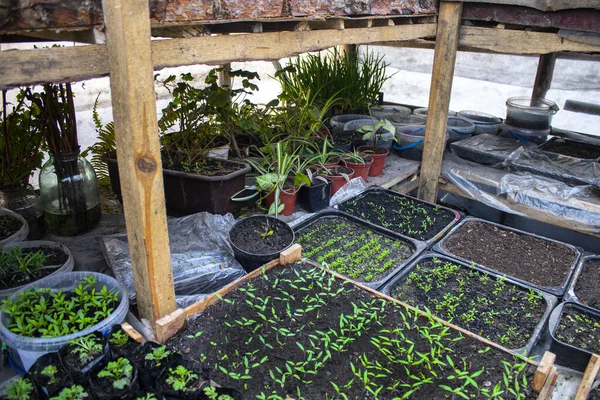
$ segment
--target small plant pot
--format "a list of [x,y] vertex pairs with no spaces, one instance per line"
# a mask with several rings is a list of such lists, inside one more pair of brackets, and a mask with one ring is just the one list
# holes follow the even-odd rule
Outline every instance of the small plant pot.
[[307,186],[302,186],[299,191],[298,195],[301,206],[307,211],[313,213],[321,210],[329,206],[329,204],[331,193],[332,180],[328,178],[324,178],[328,181],[324,182],[318,180],[309,187]]
[[[296,204],[298,189],[295,187],[290,189],[285,190],[281,190],[279,195],[280,203],[284,205],[284,210],[279,214],[286,216],[292,215],[294,212]],[[265,197],[265,204],[268,210],[275,201],[275,189],[270,194]]]
[[375,177],[379,176],[382,174],[386,159],[389,154],[389,150],[378,146],[360,146],[358,150],[366,153],[373,158],[373,163],[371,166],[368,176]]
[[29,226],[26,220],[20,215],[10,210],[4,208],[0,208],[0,222],[6,221],[7,226],[0,223],[0,247],[24,241],[27,237],[29,232]]
[[[225,395],[229,396],[235,400],[243,400],[243,396],[241,392],[235,389],[231,388],[218,387],[214,387],[215,392],[217,396],[217,400],[221,395]],[[198,400],[210,400],[209,397],[202,393],[202,395],[198,397]]]
[[[40,392],[49,397],[57,396],[60,391],[64,388],[72,385],[73,381],[62,366],[58,353],[49,353],[37,359],[28,372],[29,377],[36,387],[38,387]],[[47,366],[52,366],[56,367],[56,372],[52,378],[41,373]]]
[[164,359],[160,361],[158,366],[154,360],[146,360],[146,355],[153,352],[157,348],[161,347],[161,345],[151,342],[147,342],[142,345],[137,347],[133,353],[131,359],[137,365],[139,369],[143,371],[139,376],[139,383],[141,390],[152,392],[156,391],[157,387],[156,383],[159,377],[167,366],[176,361],[181,360],[181,355],[175,352],[173,352]]
[[[167,399],[182,400],[202,398],[203,394],[202,393],[204,387],[209,385],[207,373],[202,370],[194,363],[182,359],[171,363],[166,367],[160,376],[157,381],[157,390],[164,395]],[[170,369],[174,369],[180,365],[184,366],[187,369],[192,371],[198,377],[191,380],[186,387],[189,390],[183,391],[174,389],[171,384],[166,382],[170,373]]]
[[361,177],[366,183],[369,173],[374,161],[372,157],[368,156],[370,157],[365,157],[365,163],[358,163],[347,161],[341,161],[345,166],[354,170],[354,178]]
[[[232,227],[229,232],[229,237],[234,253],[235,257],[246,271],[250,272],[270,261],[279,258],[279,254],[294,243],[294,232],[285,222],[273,217],[261,215],[256,215],[239,220]],[[264,238],[260,235],[265,235]]]
[[[116,359],[120,357],[129,357],[135,350],[140,344],[134,340],[121,329],[121,325],[115,324],[112,328],[107,338],[111,354],[111,358]],[[111,342],[112,335],[117,332],[123,332],[127,337],[127,342],[120,346],[118,346]]]
[[86,363],[82,363],[80,359],[79,354],[74,352],[72,345],[68,344],[60,349],[58,354],[59,354],[62,366],[74,382],[78,384],[85,385],[87,382],[86,376],[93,368],[106,362],[110,359],[110,353],[108,344],[106,340],[100,332],[94,332],[93,335],[102,342],[103,351],[92,360]]
[[[94,394],[94,398],[97,400],[117,400],[125,398],[130,398],[131,395],[137,393],[139,390],[138,375],[138,367],[129,361],[133,367],[130,384],[122,389],[116,388],[113,385],[113,380],[107,377],[99,377],[98,374],[107,364],[105,364],[94,369],[88,376],[89,387],[91,388]],[[113,361],[118,360],[115,357]]]
[[[337,166],[331,169],[332,173],[333,174],[325,176],[332,181],[331,188],[331,197],[341,188],[347,183],[354,177],[354,171],[350,168],[345,167],[341,166]],[[347,176],[340,175],[342,174]]]

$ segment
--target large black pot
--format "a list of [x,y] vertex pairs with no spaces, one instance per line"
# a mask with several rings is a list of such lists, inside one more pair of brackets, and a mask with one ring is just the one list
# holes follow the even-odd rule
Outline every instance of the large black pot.
[[329,206],[331,187],[332,181],[326,177],[326,182],[318,180],[309,187],[307,186],[302,186],[299,191],[299,201],[303,209],[312,213],[317,212]]
[[[245,218],[236,222],[229,231],[229,237],[234,253],[235,257],[246,271],[250,272],[271,261],[279,258],[280,253],[292,245],[295,239],[294,231],[284,222],[274,217],[263,215],[257,215]],[[256,242],[253,236],[249,236],[246,232],[254,232],[252,226],[258,224],[265,224],[267,220],[273,232],[278,237],[286,235],[292,238],[281,245],[279,249],[269,252],[261,252],[256,250]]]

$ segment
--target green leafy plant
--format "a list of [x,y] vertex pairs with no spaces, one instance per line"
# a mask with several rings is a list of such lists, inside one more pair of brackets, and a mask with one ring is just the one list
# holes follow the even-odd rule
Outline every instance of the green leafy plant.
[[149,353],[145,356],[145,360],[152,361],[153,361],[155,366],[160,366],[162,361],[162,360],[166,359],[169,355],[173,353],[171,350],[167,350],[166,346],[163,345],[154,349],[153,351]]
[[91,153],[91,157],[90,161],[96,174],[99,184],[109,185],[109,180],[108,169],[105,161],[106,157],[116,157],[116,141],[114,125],[112,121],[105,125],[103,124],[98,112],[99,94],[96,98],[93,108],[93,119],[98,141],[91,146],[87,148],[85,152],[82,152],[82,156],[86,157]]
[[366,141],[373,139],[375,144],[379,143],[381,135],[385,132],[388,132],[392,134],[392,140],[397,141],[395,134],[396,130],[393,124],[387,120],[383,119],[378,121],[373,124],[364,125],[359,128],[358,132],[363,134],[362,139]]
[[59,378],[55,377],[58,372],[58,370],[56,366],[52,365],[48,365],[41,371],[41,375],[45,376],[48,380],[48,384],[51,385],[57,382]]
[[83,387],[79,385],[72,385],[72,386],[64,389],[60,392],[58,396],[52,397],[51,400],[84,400],[91,396],[85,391]]
[[121,390],[130,385],[133,373],[133,367],[127,358],[120,358],[115,361],[109,362],[107,366],[98,373],[98,378],[103,378],[105,377],[111,379],[113,382],[113,387]]
[[3,281],[8,287],[14,282],[28,281],[32,278],[31,273],[45,267],[48,256],[43,250],[33,251],[25,250],[20,247],[11,247],[13,248],[0,250],[0,281]]
[[99,340],[93,333],[89,335],[70,340],[66,343],[72,347],[71,351],[77,355],[78,353],[81,364],[84,365],[95,359],[99,355],[102,353],[103,348],[102,344]]
[[122,331],[118,330],[112,334],[109,339],[110,343],[117,347],[120,347],[126,344],[129,340],[129,336]]
[[13,383],[9,385],[5,392],[4,397],[8,400],[29,400],[31,396],[34,392],[34,387],[30,380],[26,378],[17,378]]
[[157,400],[156,396],[154,394],[150,393],[146,393],[143,397],[137,397],[136,400]]
[[191,391],[192,389],[187,386],[189,383],[198,378],[197,374],[181,365],[179,365],[174,369],[169,367],[169,374],[166,380],[167,383],[171,385],[174,390],[182,392]]
[[203,390],[204,395],[210,400],[235,400],[230,396],[226,394],[218,395],[216,388],[211,386],[206,386]]

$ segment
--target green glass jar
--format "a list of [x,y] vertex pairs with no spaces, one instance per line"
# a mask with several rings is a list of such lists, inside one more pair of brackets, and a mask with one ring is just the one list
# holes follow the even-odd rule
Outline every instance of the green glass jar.
[[42,168],[39,178],[40,193],[45,220],[48,231],[60,236],[73,236],[90,231],[99,223],[101,216],[100,202],[97,178],[91,164],[77,152],[50,154],[50,158]]

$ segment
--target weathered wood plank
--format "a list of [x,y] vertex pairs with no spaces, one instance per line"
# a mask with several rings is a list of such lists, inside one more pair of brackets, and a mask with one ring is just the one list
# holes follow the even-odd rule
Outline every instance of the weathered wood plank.
[[552,371],[556,359],[556,355],[550,351],[546,351],[543,356],[539,366],[535,373],[532,385],[533,390],[537,392],[541,392],[548,377]]
[[328,1],[318,0],[290,0],[291,12],[292,16],[333,15],[377,15],[400,14],[424,14],[435,13],[437,4],[436,0],[407,1],[371,0],[332,0]]
[[[152,57],[155,69],[198,64],[222,64],[228,62],[262,60],[276,60],[300,53],[319,50],[343,44],[362,44],[398,40],[412,40],[435,35],[436,24],[419,24],[377,28],[365,28],[300,32],[271,32],[259,34],[250,34],[242,38],[238,35],[229,35],[152,41]],[[64,82],[84,80],[108,75],[109,70],[106,47],[99,45],[90,45],[64,48],[57,48],[0,52],[0,88],[48,82]]]
[[122,196],[139,313],[141,317],[150,321],[153,327],[156,321],[174,311],[176,307],[167,228],[163,180],[158,131],[152,62],[148,0],[103,0],[107,27],[107,56],[111,74],[111,90]]
[[441,2],[440,9],[431,83],[431,88],[429,96],[429,112],[427,121],[419,188],[417,197],[431,203],[437,203],[438,180],[441,170],[445,145],[448,114],[458,42],[462,6],[462,2]]
[[575,400],[586,400],[589,394],[600,369],[600,356],[593,353],[585,370],[583,378],[576,395]]

